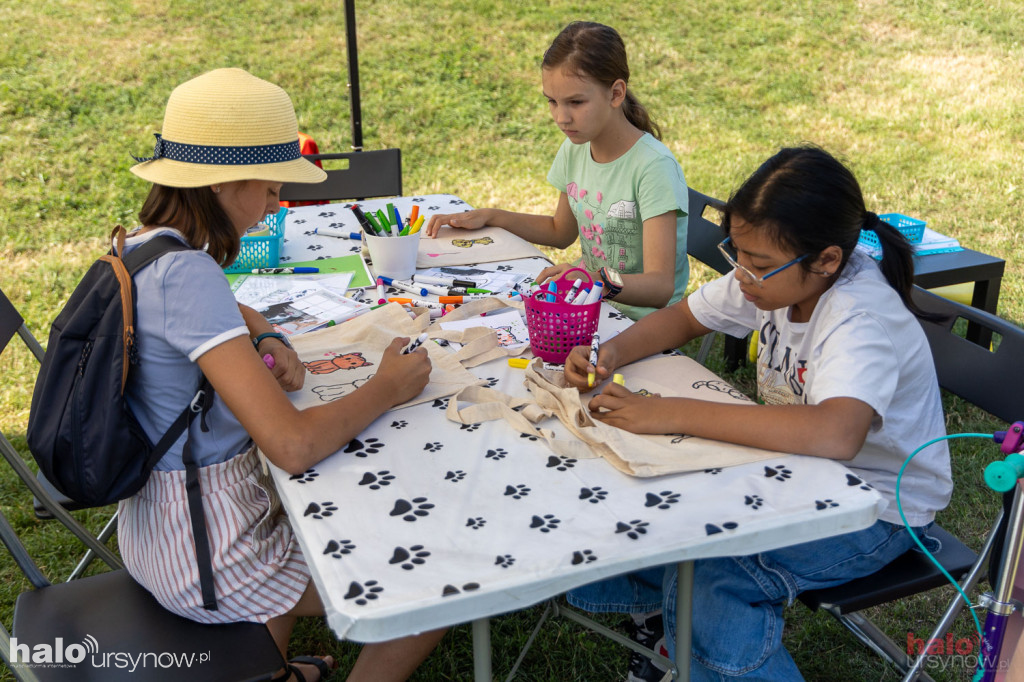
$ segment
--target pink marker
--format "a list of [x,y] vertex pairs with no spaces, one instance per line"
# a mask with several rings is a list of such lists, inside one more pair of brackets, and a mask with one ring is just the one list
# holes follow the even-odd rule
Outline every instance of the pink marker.
[[263,360],[267,367],[272,370],[275,366],[275,360],[271,354],[266,354],[263,356]]
[[383,304],[387,303],[386,295],[385,292],[384,283],[382,279],[378,277],[376,281],[377,290],[378,298],[378,304]]

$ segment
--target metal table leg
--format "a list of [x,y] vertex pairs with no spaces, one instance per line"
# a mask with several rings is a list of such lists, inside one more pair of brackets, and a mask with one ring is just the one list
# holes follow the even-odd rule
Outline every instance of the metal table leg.
[[675,660],[678,673],[678,679],[683,682],[688,682],[689,678],[691,654],[694,567],[692,561],[682,561],[677,564],[676,627],[676,635]]
[[492,682],[491,663],[491,644],[488,618],[482,618],[473,621],[472,625],[474,670],[474,682]]

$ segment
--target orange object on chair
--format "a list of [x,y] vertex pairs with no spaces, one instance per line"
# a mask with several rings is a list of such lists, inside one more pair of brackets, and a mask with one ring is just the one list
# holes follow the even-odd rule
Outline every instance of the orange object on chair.
[[[298,134],[300,145],[300,153],[304,155],[313,154],[320,154],[318,146],[312,137],[300,131]],[[284,200],[279,203],[285,207],[292,207],[325,204],[329,202],[325,201],[290,201]],[[312,162],[322,169],[322,164],[319,159]]]

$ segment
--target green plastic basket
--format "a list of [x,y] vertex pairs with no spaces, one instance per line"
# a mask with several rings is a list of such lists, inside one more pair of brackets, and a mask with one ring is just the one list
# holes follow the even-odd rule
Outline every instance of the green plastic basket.
[[[889,224],[905,236],[910,243],[919,243],[923,238],[926,222],[898,213],[887,213],[879,215],[880,220]],[[881,246],[875,231],[861,230],[859,242],[875,247]]]
[[270,235],[260,236],[246,236],[241,238],[241,244],[238,256],[232,264],[224,269],[227,274],[247,273],[257,268],[264,268],[275,267],[279,264],[280,252],[284,234],[285,218],[289,209],[283,206],[276,215],[267,216],[261,224],[266,225],[270,231]]

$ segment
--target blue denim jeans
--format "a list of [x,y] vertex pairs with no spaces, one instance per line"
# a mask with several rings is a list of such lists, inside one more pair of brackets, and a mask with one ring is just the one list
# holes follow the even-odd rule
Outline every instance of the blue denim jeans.
[[[693,630],[690,675],[694,682],[729,679],[790,681],[803,679],[781,640],[784,622],[781,611],[802,591],[833,586],[874,572],[916,545],[904,527],[878,520],[873,526],[860,531],[749,556],[707,559],[694,561]],[[570,591],[566,596],[570,604],[592,612],[646,613],[662,608],[669,656],[675,661],[675,619],[677,571],[674,564],[611,578]],[[937,542],[923,535],[927,527],[913,530],[931,552]]]

